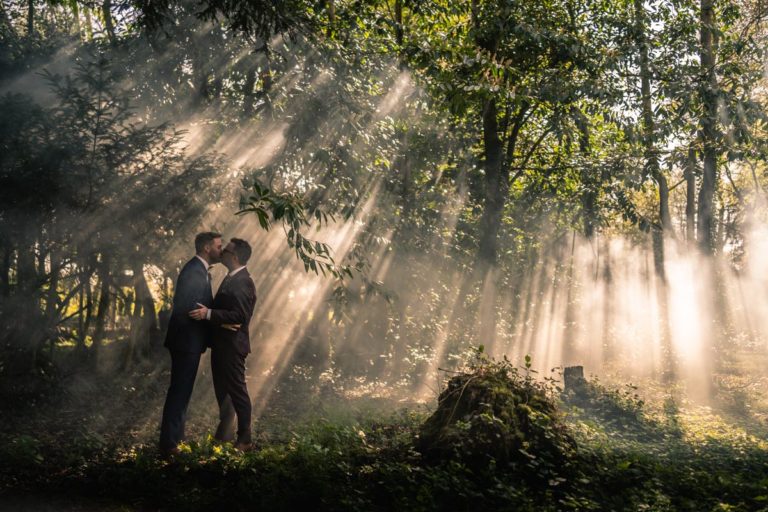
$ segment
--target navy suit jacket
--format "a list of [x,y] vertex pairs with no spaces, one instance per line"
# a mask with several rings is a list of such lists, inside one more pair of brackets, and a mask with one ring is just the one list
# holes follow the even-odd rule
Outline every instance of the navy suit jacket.
[[210,345],[210,326],[204,321],[196,321],[188,317],[189,311],[199,308],[198,303],[210,308],[213,302],[213,298],[208,274],[203,263],[198,257],[193,257],[182,269],[177,279],[173,301],[173,306],[164,345],[172,351],[195,353],[205,352],[206,347]]
[[[256,301],[255,285],[247,270],[243,268],[233,276],[225,279],[220,286],[214,299],[211,309],[210,323],[213,327],[213,349],[222,344],[233,345],[237,352],[245,357],[250,351],[249,324],[252,316]],[[240,324],[240,328],[235,332],[219,327],[223,324]]]

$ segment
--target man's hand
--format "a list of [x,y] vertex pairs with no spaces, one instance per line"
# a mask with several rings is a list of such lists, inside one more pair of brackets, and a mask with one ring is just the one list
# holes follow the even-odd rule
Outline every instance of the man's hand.
[[188,314],[189,317],[195,320],[203,320],[207,319],[209,309],[205,306],[199,303],[195,303],[200,307],[197,309],[191,310]]
[[241,325],[242,324],[222,324],[221,327],[227,330],[231,331],[236,332],[240,329]]

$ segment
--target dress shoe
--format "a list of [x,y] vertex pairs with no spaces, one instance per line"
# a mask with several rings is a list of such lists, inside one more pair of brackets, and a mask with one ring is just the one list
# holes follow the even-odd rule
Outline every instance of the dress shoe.
[[170,461],[181,452],[178,447],[173,447],[171,448],[162,448],[159,450],[160,456],[163,460]]
[[251,450],[252,448],[252,444],[253,443],[249,442],[238,441],[232,446],[237,450],[239,450],[243,452],[247,452]]

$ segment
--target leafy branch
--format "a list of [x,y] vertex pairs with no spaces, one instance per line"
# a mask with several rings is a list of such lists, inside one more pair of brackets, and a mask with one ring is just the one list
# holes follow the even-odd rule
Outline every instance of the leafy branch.
[[253,213],[257,216],[260,226],[267,231],[271,228],[273,223],[280,222],[286,235],[288,246],[295,251],[296,257],[302,261],[306,272],[311,270],[317,274],[321,273],[325,276],[330,275],[343,281],[345,275],[352,277],[352,270],[348,265],[338,265],[331,254],[332,250],[329,245],[318,241],[311,240],[302,235],[301,229],[310,226],[312,217],[316,220],[318,228],[336,219],[332,215],[317,209],[309,218],[303,200],[299,195],[287,192],[283,193],[277,193],[255,180],[250,196],[241,202],[241,209],[235,214],[240,215],[248,213]]

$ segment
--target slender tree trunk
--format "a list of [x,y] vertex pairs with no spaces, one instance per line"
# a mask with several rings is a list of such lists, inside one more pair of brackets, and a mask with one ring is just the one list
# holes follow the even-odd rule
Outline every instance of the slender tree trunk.
[[254,62],[252,63],[248,70],[243,90],[244,96],[243,115],[242,117],[246,119],[254,115],[254,104],[256,95],[254,90],[257,78],[257,70]]
[[487,266],[495,266],[497,258],[498,246],[498,237],[506,199],[509,189],[509,176],[503,165],[503,147],[498,132],[497,108],[495,100],[491,99],[486,102],[483,113],[483,125],[485,184],[485,204],[480,223],[479,259]]
[[151,293],[143,271],[143,265],[139,265],[136,267],[140,270],[139,275],[140,278],[138,282],[139,286],[137,290],[137,298],[142,302],[142,316],[146,321],[147,328],[155,330],[157,329],[157,319],[155,309],[155,303]]
[[717,109],[718,87],[717,77],[715,72],[716,60],[716,34],[714,4],[714,0],[701,0],[700,25],[700,55],[701,71],[705,79],[701,86],[701,94],[704,112],[700,122],[701,126],[700,135],[703,151],[703,170],[702,181],[698,201],[698,240],[700,249],[707,254],[712,254],[714,247],[714,234],[713,225],[714,211],[713,207],[717,176]]
[[107,317],[110,307],[110,283],[111,279],[110,270],[110,259],[105,253],[102,254],[98,272],[100,279],[100,285],[99,298],[97,310],[96,321],[92,349],[95,353],[98,351],[103,342],[104,338]]
[[76,31],[78,36],[78,39],[82,41],[83,39],[82,28],[80,18],[80,13],[79,6],[77,0],[70,0],[69,4],[72,12]]
[[35,239],[27,233],[26,236],[19,236],[15,265],[15,286],[11,289],[12,295],[5,303],[4,312],[4,326],[6,347],[8,354],[7,369],[13,373],[21,374],[35,370],[38,362],[37,349],[44,331],[44,326],[40,304],[40,289],[36,263],[36,246]]
[[93,40],[93,22],[91,13],[91,9],[85,5],[83,7],[83,12],[85,20],[85,39],[89,42]]
[[726,233],[728,224],[730,223],[730,211],[727,209],[720,193],[716,194],[721,205],[718,209],[717,223],[716,225],[714,241],[715,247],[718,251],[722,251],[726,241],[727,237]]
[[401,138],[401,146],[399,160],[400,171],[402,178],[401,198],[403,202],[402,217],[401,221],[408,225],[414,201],[413,182],[409,148],[410,136],[409,128],[406,126]]
[[327,35],[329,38],[333,36],[334,31],[336,10],[335,7],[335,0],[327,0],[328,20]]
[[37,275],[42,279],[47,273],[46,266],[46,260],[48,256],[44,250],[42,240],[36,255],[36,262],[37,266],[36,271]]
[[111,0],[103,0],[102,7],[102,15],[104,20],[105,28],[107,35],[110,44],[115,45],[117,41],[115,31],[113,18],[111,12],[112,4]]
[[77,317],[78,321],[77,344],[77,349],[81,352],[85,350],[84,341],[85,341],[85,337],[83,333],[84,327],[84,318],[83,314],[85,303],[84,286],[82,277],[81,273],[80,280],[80,289],[78,295],[78,315]]
[[696,153],[693,148],[689,148],[685,171],[684,175],[686,183],[686,204],[685,208],[686,222],[686,239],[689,244],[693,244],[696,240],[696,208],[695,199],[696,183],[695,179],[696,163]]
[[36,260],[36,253],[34,243],[30,242],[25,244],[18,252],[17,261],[17,293],[21,293],[28,297],[32,296],[35,292],[37,287],[37,278],[35,262]]
[[402,47],[404,39],[403,12],[403,0],[395,0],[395,13],[394,11],[395,19],[395,29],[396,43],[398,47]]
[[110,296],[110,305],[107,311],[107,323],[104,331],[115,331],[118,327],[118,323],[119,309],[121,302],[118,293],[111,293]]
[[7,297],[10,295],[10,275],[13,250],[8,240],[3,239],[3,244],[2,261],[0,261],[0,296]]
[[[584,364],[577,351],[575,326],[577,322],[576,303],[575,296],[577,288],[576,279],[574,275],[576,232],[574,231],[572,235],[572,239],[569,247],[565,246],[560,248],[562,258],[567,258],[567,269],[565,278],[566,296],[564,320],[562,326],[562,361],[564,365],[571,365]],[[569,255],[562,254],[566,250],[568,250]]]
[[92,314],[93,310],[93,294],[91,284],[91,270],[89,269],[85,277],[85,281],[82,286],[85,290],[85,304],[83,328],[82,334],[83,338],[83,348],[87,348],[85,345],[90,328],[93,316]]
[[92,319],[92,308],[93,300],[91,284],[92,268],[90,265],[84,265],[80,273],[80,281],[81,287],[79,297],[79,306],[80,312],[78,316],[78,347],[83,355],[86,353],[86,342]]
[[264,68],[261,72],[259,77],[262,85],[258,95],[264,102],[264,114],[267,119],[271,118],[273,114],[273,107],[271,101],[270,95],[273,84],[271,69],[271,52],[267,41],[265,42],[263,51],[265,59],[265,63]]
[[498,133],[497,109],[495,99],[486,102],[483,114],[483,124],[485,183],[485,204],[480,223],[480,237],[478,253],[479,260],[478,271],[479,282],[485,296],[481,299],[479,326],[480,342],[491,348],[495,345],[496,322],[495,305],[495,277],[498,252],[498,237],[509,187],[508,167],[504,165],[503,145]]
[[35,0],[28,0],[27,19],[27,35],[30,37],[34,36],[34,28],[35,6]]
[[404,52],[404,37],[405,29],[403,17],[403,0],[395,0],[394,12],[395,22],[395,41],[397,46],[399,57],[399,65],[401,70],[404,70],[408,68],[407,58]]
[[[479,340],[491,348],[495,345],[496,324],[495,287],[495,277],[498,253],[498,238],[507,198],[509,194],[509,168],[514,155],[514,148],[522,119],[514,126],[507,142],[508,161],[505,162],[504,144],[499,134],[498,107],[496,98],[492,97],[484,102],[482,113],[484,168],[485,172],[484,208],[479,224],[478,270],[481,293],[486,293],[490,296],[481,298],[479,334],[485,339]],[[494,55],[499,44],[499,34],[488,37],[481,36],[482,31],[478,31],[476,43],[480,48]],[[472,0],[471,5],[472,25],[479,26],[479,0]],[[506,139],[509,116],[507,111],[503,125]]]
[[656,273],[663,277],[664,239],[665,232],[671,231],[671,219],[669,211],[669,191],[667,181],[661,170],[656,147],[655,121],[653,113],[650,60],[647,37],[648,24],[643,0],[634,0],[635,20],[635,31],[638,43],[641,86],[641,103],[643,136],[642,136],[644,151],[646,172],[656,181],[659,192],[659,228],[662,233],[654,233],[653,237]]
[[212,73],[212,78],[210,88],[209,87],[210,92],[209,99],[212,100],[220,100],[223,87],[223,81],[221,75],[217,73]]
[[50,335],[58,320],[59,293],[58,293],[60,270],[60,265],[59,252],[56,248],[52,248],[50,252],[50,267],[49,286],[46,298],[45,316],[45,320],[49,336],[46,336],[53,346],[53,340]]
[[201,69],[198,74],[196,92],[196,105],[200,107],[205,106],[210,101],[211,95],[209,84],[210,76],[211,76],[210,72]]
[[584,235],[588,240],[592,240],[595,233],[595,221],[597,213],[597,193],[595,189],[594,176],[587,168],[582,174],[582,183],[584,186],[584,190],[581,195],[581,199],[583,215],[583,219],[582,223],[583,227]]
[[145,278],[143,270],[143,264],[136,258],[132,267],[134,275],[133,282],[135,293],[135,301],[132,318],[131,333],[131,347],[130,352],[131,358],[135,353],[137,348],[145,353],[150,346],[152,333],[157,331],[157,320],[155,312],[154,302]]
[[[582,205],[583,218],[582,222],[585,237],[589,240],[593,238],[596,228],[596,221],[598,214],[598,207],[597,203],[599,182],[598,174],[594,169],[589,166],[584,166],[581,171],[581,182],[583,187],[583,191],[580,198]],[[579,150],[584,157],[588,160],[591,149],[591,140],[588,120],[581,110],[574,106],[571,110],[571,114],[573,118],[579,133]]]
[[675,237],[669,205],[669,188],[666,176],[660,171],[657,180],[659,189],[660,205],[659,212],[661,225],[663,231],[673,237]]
[[616,342],[613,323],[614,319],[613,316],[615,300],[615,295],[609,239],[605,236],[598,242],[602,247],[602,254],[603,260],[602,267],[599,271],[603,282],[603,288],[604,292],[603,301],[602,350],[602,362],[609,364],[615,361],[616,355]]

